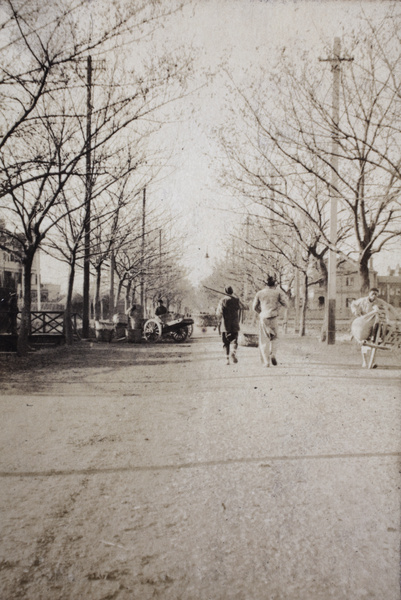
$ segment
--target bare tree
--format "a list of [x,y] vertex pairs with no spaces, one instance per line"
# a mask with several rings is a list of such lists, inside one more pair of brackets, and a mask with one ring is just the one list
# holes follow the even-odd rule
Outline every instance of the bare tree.
[[[232,89],[239,99],[235,117],[224,131],[223,142],[226,151],[225,178],[250,213],[253,205],[258,215],[263,206],[275,214],[275,218],[293,227],[297,235],[301,232],[302,245],[319,263],[323,280],[327,279],[326,256],[329,248],[335,249],[339,257],[349,257],[359,268],[362,293],[369,285],[369,260],[401,235],[400,176],[400,147],[401,139],[400,84],[401,48],[398,21],[390,19],[392,9],[379,23],[368,21],[371,30],[366,34],[366,21],[361,30],[347,37],[343,55],[354,58],[340,69],[340,118],[337,124],[333,119],[330,72],[325,63],[319,63],[305,52],[290,61],[284,48],[275,69],[263,75],[265,82],[259,81],[244,92],[231,81]],[[329,239],[328,204],[331,193],[340,198],[338,238],[335,244]],[[339,141],[337,184],[333,187],[332,136]],[[275,197],[272,204],[268,199],[273,193]],[[331,50],[327,47],[325,55],[330,56]]]
[[0,161],[2,172],[0,187],[1,208],[7,212],[12,225],[5,233],[20,245],[24,269],[24,301],[19,339],[19,352],[25,352],[30,322],[30,285],[32,265],[35,252],[49,232],[62,217],[59,208],[65,205],[64,190],[72,179],[85,176],[84,160],[89,148],[95,153],[103,148],[117,143],[114,152],[118,155],[118,136],[134,123],[143,136],[147,127],[143,119],[179,95],[182,83],[190,67],[187,56],[180,61],[164,57],[156,69],[150,69],[148,81],[144,70],[135,80],[129,72],[130,81],[124,81],[122,72],[113,67],[108,82],[98,89],[96,108],[93,112],[93,129],[88,138],[85,106],[87,81],[83,81],[81,58],[92,52],[109,53],[126,41],[125,35],[134,31],[145,35],[165,13],[157,2],[119,2],[101,5],[107,11],[94,24],[85,1],[77,0],[25,4],[9,0],[0,14],[2,29],[7,41],[0,49],[3,67],[0,75],[1,113]]

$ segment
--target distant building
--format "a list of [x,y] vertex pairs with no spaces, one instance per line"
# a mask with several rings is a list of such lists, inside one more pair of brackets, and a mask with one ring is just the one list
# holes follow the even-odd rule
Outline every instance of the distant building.
[[[20,257],[18,244],[9,237],[5,242],[5,235],[2,233],[2,243],[10,249],[0,249],[0,297],[8,297],[9,292],[16,292],[20,300],[23,295],[23,265]],[[31,280],[32,288],[37,294],[37,290],[39,283],[38,272],[39,274],[39,255],[37,251],[32,267],[32,276]]]
[[[360,279],[359,272],[353,263],[346,261],[338,262],[337,270],[336,285],[336,316],[339,318],[347,318],[351,316],[350,306],[353,301],[361,296],[360,289]],[[318,280],[319,274],[317,270],[313,269],[310,273],[310,281],[319,281],[314,285],[310,285],[308,292],[308,308],[311,310],[323,310],[326,302],[326,290],[322,282]],[[369,271],[370,287],[378,287],[378,276],[376,271],[371,268]]]
[[397,308],[401,307],[401,269],[399,265],[395,269],[389,268],[387,275],[381,275],[377,277],[377,286],[379,290],[379,297]]
[[[0,240],[4,248],[0,248],[0,300],[6,304],[10,292],[16,292],[20,306],[23,298],[23,267],[18,242],[8,235],[4,220],[0,218]],[[31,284],[31,308],[33,311],[38,310],[64,310],[65,300],[62,299],[60,294],[61,286],[58,284],[48,283],[42,284],[40,280],[40,251],[38,250],[35,255],[32,267]],[[40,303],[38,303],[38,292],[40,288]]]
[[[58,302],[61,297],[60,290],[61,292],[61,287],[59,284],[43,283],[41,281],[40,288],[40,294],[41,302]],[[32,297],[32,301],[37,302],[37,287],[32,289],[31,293]]]
[[16,292],[22,284],[22,267],[21,262],[17,255],[11,251],[0,250],[0,287],[3,289]]

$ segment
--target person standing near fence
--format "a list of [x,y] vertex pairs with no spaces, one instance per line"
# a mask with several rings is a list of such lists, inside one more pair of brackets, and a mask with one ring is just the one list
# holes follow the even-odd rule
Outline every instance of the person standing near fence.
[[267,279],[266,286],[256,294],[252,306],[253,310],[259,314],[259,350],[262,362],[265,367],[270,367],[270,360],[273,366],[277,365],[276,353],[277,337],[277,323],[278,313],[280,306],[287,307],[288,305],[286,297],[280,290],[276,289],[276,283],[273,277],[269,275]]
[[241,305],[239,299],[233,295],[233,290],[231,286],[227,286],[225,289],[225,296],[220,301],[216,310],[216,314],[220,321],[220,333],[221,333],[226,360],[226,364],[230,365],[230,347],[232,348],[231,357],[234,363],[238,362],[237,356],[236,356],[238,344],[238,335],[240,328],[240,315]]
[[17,296],[16,292],[11,292],[9,296],[8,306],[9,326],[9,332],[13,335],[17,335],[17,316],[19,312]]

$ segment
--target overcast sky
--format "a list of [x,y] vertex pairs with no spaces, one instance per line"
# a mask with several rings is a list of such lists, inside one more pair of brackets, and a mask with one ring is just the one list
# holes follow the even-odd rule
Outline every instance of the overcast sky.
[[[261,65],[267,68],[273,63],[277,51],[284,45],[289,53],[293,47],[311,49],[317,63],[325,44],[331,45],[335,36],[345,37],[362,12],[381,16],[390,2],[369,0],[360,1],[350,0],[344,2],[323,0],[308,1],[242,0],[198,0],[189,5],[182,14],[169,21],[165,29],[160,32],[160,43],[191,44],[196,48],[195,69],[201,85],[205,80],[205,71],[213,74],[206,85],[185,100],[184,115],[179,121],[167,126],[162,133],[164,143],[174,149],[175,167],[159,185],[149,189],[149,194],[166,202],[184,217],[183,226],[190,234],[191,245],[184,261],[191,271],[195,283],[208,273],[221,248],[221,241],[232,232],[235,220],[227,211],[232,202],[229,191],[218,186],[216,177],[221,163],[217,144],[213,132],[214,128],[222,126],[227,118],[226,105],[235,100],[227,93],[227,69],[239,85],[259,77]],[[375,266],[383,273],[390,259],[375,259]],[[56,277],[57,269],[49,266],[46,275]],[[211,258],[205,259],[206,250]]]
[[[207,85],[187,101],[194,109],[193,116],[169,129],[172,141],[176,140],[177,152],[181,151],[177,169],[168,180],[163,182],[163,195],[179,205],[188,215],[188,229],[191,233],[192,243],[191,250],[186,258],[191,268],[193,281],[198,281],[208,272],[219,253],[219,244],[233,229],[233,218],[226,212],[232,200],[227,190],[216,185],[216,177],[220,164],[219,149],[213,133],[213,128],[223,126],[227,116],[225,105],[236,100],[228,95],[226,68],[239,85],[243,85],[260,75],[260,66],[267,68],[274,62],[277,53],[284,45],[290,53],[292,48],[306,48],[312,51],[317,63],[325,45],[332,45],[335,35],[343,39],[356,23],[362,12],[380,17],[388,7],[389,2],[359,1],[317,1],[213,0],[199,0],[194,7],[188,8],[169,30],[168,35],[194,44],[198,49],[196,65],[201,81],[204,69],[210,69],[214,76]],[[383,270],[388,262],[384,256],[374,262]],[[210,258],[205,260],[206,249]]]

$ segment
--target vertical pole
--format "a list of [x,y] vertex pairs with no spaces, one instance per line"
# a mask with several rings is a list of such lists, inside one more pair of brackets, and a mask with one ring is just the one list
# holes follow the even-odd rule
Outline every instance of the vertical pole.
[[300,281],[298,264],[299,256],[299,249],[297,245],[296,256],[296,260],[295,283],[295,313],[294,320],[295,318],[294,327],[294,333],[299,333],[300,317],[300,310],[299,312],[300,304]]
[[339,120],[339,94],[340,72],[340,39],[336,37],[334,40],[334,58],[332,62],[333,83],[332,98],[332,111],[333,129],[332,133],[331,180],[330,205],[330,239],[331,247],[329,251],[328,272],[328,299],[327,344],[335,344],[336,322],[336,254],[335,247],[337,243],[337,199],[338,171],[338,142],[337,131]]
[[248,286],[248,271],[249,265],[248,266],[249,243],[249,216],[247,216],[246,223],[246,240],[244,252],[244,261],[243,259],[244,268],[243,266],[244,271],[243,275],[244,279],[244,284],[243,282],[244,290],[244,295],[243,299],[246,304],[248,300],[249,291]]
[[159,229],[159,282],[161,278],[162,264],[162,229]]
[[38,248],[36,253],[37,271],[37,307],[38,311],[42,311],[41,302],[41,277],[40,256],[40,249]]
[[90,235],[91,213],[91,189],[92,185],[91,176],[91,130],[92,108],[92,100],[91,96],[92,88],[92,60],[90,55],[87,59],[87,120],[86,143],[86,186],[85,203],[86,209],[84,227],[84,267],[83,290],[83,329],[82,333],[84,338],[89,337],[90,303],[89,291],[90,289]]
[[275,277],[276,271],[277,261],[273,259],[274,253],[273,235],[274,233],[273,211],[273,207],[275,200],[275,177],[273,172],[270,176],[271,180],[271,195],[269,203],[269,247],[270,267],[269,271],[275,271],[270,274]]
[[141,261],[141,270],[140,291],[140,304],[144,309],[144,269],[145,247],[145,230],[146,208],[146,186],[143,190],[143,200],[142,223],[142,238]]
[[111,250],[110,263],[110,279],[109,302],[109,317],[111,318],[114,313],[114,281],[115,261],[114,248],[113,246]]

